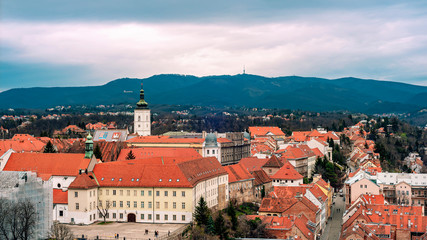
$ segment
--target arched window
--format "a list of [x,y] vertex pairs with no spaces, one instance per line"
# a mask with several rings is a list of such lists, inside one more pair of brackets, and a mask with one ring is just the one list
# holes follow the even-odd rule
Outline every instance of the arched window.
[[138,116],[138,121],[141,121],[141,116]]

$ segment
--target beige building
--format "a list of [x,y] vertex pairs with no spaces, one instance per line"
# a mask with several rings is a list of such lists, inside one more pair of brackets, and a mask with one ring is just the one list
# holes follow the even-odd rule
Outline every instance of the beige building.
[[97,164],[92,173],[82,174],[70,185],[68,193],[69,215],[69,222],[88,224],[103,219],[104,213],[107,221],[157,223],[188,223],[192,221],[194,210],[200,197],[204,197],[210,209],[222,209],[226,207],[229,199],[228,188],[228,174],[215,158],[203,158],[201,159],[179,162],[169,159],[147,164],[147,160],[132,160]]

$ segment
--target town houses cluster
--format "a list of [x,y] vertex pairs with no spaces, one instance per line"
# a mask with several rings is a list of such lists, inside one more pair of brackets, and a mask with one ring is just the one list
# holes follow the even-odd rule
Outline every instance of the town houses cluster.
[[[344,189],[346,208],[343,218],[342,239],[396,239],[400,236],[420,236],[412,239],[425,239],[427,221],[424,207],[427,202],[427,174],[382,173],[378,154],[373,151],[375,143],[367,140],[360,127],[367,122],[362,122],[341,132],[329,131],[319,127],[310,131],[295,131],[289,137],[277,126],[252,126],[244,132],[170,132],[160,135],[151,135],[151,111],[144,97],[144,91],[141,86],[140,97],[134,112],[133,133],[126,129],[118,129],[115,123],[90,123],[85,126],[87,130],[71,125],[54,133],[54,138],[17,134],[10,139],[0,140],[0,179],[8,184],[0,184],[0,197],[14,200],[26,195],[30,201],[47,204],[35,204],[44,224],[38,227],[38,236],[46,236],[53,221],[70,224],[90,224],[100,221],[152,223],[177,223],[186,224],[193,221],[193,215],[198,202],[202,196],[211,210],[220,210],[226,208],[230,202],[237,204],[251,202],[260,205],[256,215],[247,215],[247,219],[261,219],[270,235],[281,239],[317,239],[323,233],[332,216],[335,189],[316,172],[315,166],[318,158],[333,163],[333,148],[331,144],[340,146],[343,140],[348,139],[353,149],[347,161],[350,168]],[[50,141],[56,153],[44,153]],[[72,134],[80,137],[64,138],[59,137]],[[408,162],[420,163],[416,159]]]

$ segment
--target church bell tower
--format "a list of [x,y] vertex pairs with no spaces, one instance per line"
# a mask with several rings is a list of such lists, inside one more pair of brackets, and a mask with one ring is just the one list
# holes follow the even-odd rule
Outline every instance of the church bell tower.
[[148,108],[148,104],[144,99],[144,92],[142,83],[141,82],[140,99],[136,104],[136,108],[134,112],[134,132],[140,136],[147,136],[151,135],[151,120],[150,109]]

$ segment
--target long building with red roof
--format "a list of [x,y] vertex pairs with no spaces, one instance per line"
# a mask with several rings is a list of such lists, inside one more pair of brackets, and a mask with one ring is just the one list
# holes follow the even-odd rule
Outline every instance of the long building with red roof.
[[190,223],[193,219],[192,214],[197,203],[201,197],[205,199],[209,208],[220,209],[224,208],[229,200],[228,187],[229,180],[227,171],[221,165],[215,157],[183,160],[179,161],[172,157],[137,159],[96,164],[92,172],[82,173],[70,184],[68,192],[69,222],[88,224],[104,219],[96,212],[98,207],[103,211],[108,206],[108,212],[107,221],[119,221],[153,223]]

